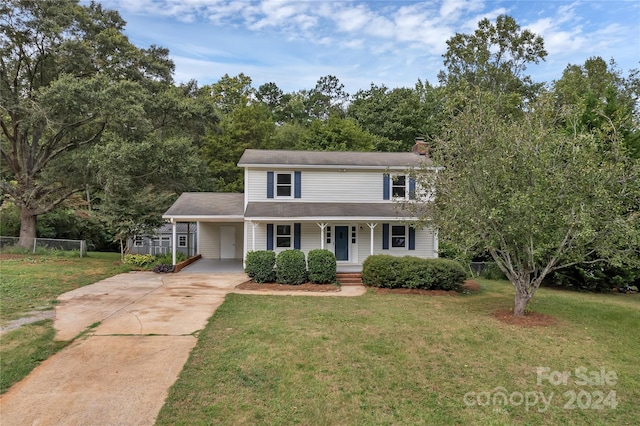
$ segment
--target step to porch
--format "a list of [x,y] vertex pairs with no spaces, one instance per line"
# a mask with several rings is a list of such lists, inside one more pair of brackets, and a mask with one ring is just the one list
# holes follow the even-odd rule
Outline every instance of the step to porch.
[[337,281],[343,286],[352,286],[363,285],[361,273],[337,273]]

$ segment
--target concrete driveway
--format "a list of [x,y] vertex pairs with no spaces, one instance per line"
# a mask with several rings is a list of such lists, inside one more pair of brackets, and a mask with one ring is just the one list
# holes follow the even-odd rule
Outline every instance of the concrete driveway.
[[[112,277],[61,295],[54,322],[58,340],[74,340],[71,345],[38,366],[30,375],[0,398],[0,422],[2,426],[25,425],[152,425],[164,402],[170,387],[175,381],[197,340],[197,332],[206,326],[207,321],[229,292],[252,294],[267,294],[267,292],[238,291],[233,288],[248,279],[244,273],[204,274],[200,273],[156,274],[149,272],[133,272]],[[309,296],[356,296],[365,293],[365,288],[361,287],[343,287],[342,291],[330,293],[303,293]],[[302,294],[278,292],[273,294]]]
[[195,333],[204,328],[208,319],[230,291],[238,284],[247,280],[245,274],[157,274],[145,272],[118,275],[59,296],[54,324],[59,340],[72,340],[84,331],[88,333],[40,365],[25,379],[0,398],[0,422],[3,426],[20,425],[152,425],[163,404],[169,388],[175,381],[197,340]]

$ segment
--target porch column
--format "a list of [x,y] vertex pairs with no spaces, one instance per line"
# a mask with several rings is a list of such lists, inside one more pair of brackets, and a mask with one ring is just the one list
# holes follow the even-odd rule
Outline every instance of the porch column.
[[250,222],[252,223],[252,251],[255,251],[255,238],[256,228],[258,224],[259,223],[254,222]]
[[324,249],[325,247],[325,243],[324,232],[328,224],[326,223],[318,223],[316,224],[320,227],[320,231],[321,249]]
[[177,232],[177,222],[173,219],[175,218],[171,218],[172,228],[172,265],[175,266],[176,264],[176,256],[177,244],[176,240]]
[[369,223],[367,224],[370,229],[370,255],[373,255],[374,253],[374,230],[377,225],[377,223]]

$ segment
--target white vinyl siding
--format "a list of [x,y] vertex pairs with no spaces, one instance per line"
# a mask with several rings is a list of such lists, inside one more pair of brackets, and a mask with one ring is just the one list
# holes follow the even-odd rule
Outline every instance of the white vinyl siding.
[[233,223],[221,222],[217,223],[205,222],[199,222],[200,241],[199,252],[204,259],[220,259],[220,226],[233,226],[236,228],[235,235],[236,242],[235,255],[235,259],[242,259],[244,239],[243,234],[244,228],[242,223]]
[[[302,187],[300,199],[291,199],[291,202],[301,201],[306,202],[355,202],[383,202],[383,170],[374,170],[370,171],[356,170],[341,171],[337,170],[302,169],[301,174]],[[278,199],[267,199],[267,169],[248,169],[248,184],[244,186],[247,192],[248,202],[259,201],[274,201]],[[276,173],[281,171],[276,169]],[[290,172],[286,170],[282,172]]]

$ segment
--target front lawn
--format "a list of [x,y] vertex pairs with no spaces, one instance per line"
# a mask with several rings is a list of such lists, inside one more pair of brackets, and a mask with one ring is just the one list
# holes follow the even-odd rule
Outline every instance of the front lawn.
[[[513,291],[507,282],[481,281],[483,288],[479,294],[458,296],[434,296],[373,294],[352,298],[230,295],[208,323],[158,417],[159,424],[525,424],[636,424],[640,414],[640,371],[638,367],[640,308],[639,296],[582,294],[541,288],[531,305],[531,309],[557,318],[555,326],[528,328],[502,323],[490,315],[493,311],[512,307]],[[594,377],[604,370],[607,380],[585,384],[581,376]],[[565,371],[571,372],[565,384],[554,381]],[[541,398],[552,401],[547,407]],[[499,395],[508,397],[505,405]]]
[[[59,295],[130,269],[121,265],[118,253],[90,253],[85,258],[50,255],[0,255],[0,325],[5,326],[11,320],[31,316],[33,312],[40,312],[53,309]],[[52,319],[29,324],[5,333],[0,338],[0,393],[6,392],[10,386],[24,378],[32,369],[65,346],[67,342],[54,341],[55,333]]]

